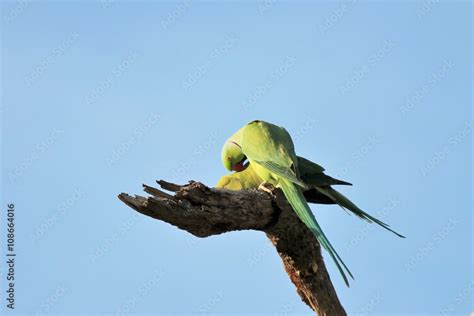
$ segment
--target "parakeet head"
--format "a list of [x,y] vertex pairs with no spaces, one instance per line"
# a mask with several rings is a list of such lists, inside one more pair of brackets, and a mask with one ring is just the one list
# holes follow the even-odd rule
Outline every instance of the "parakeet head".
[[241,146],[236,142],[232,140],[228,140],[224,145],[222,150],[221,157],[222,162],[225,168],[230,171],[241,171],[245,169],[246,165],[244,164],[246,160],[245,156],[242,152]]

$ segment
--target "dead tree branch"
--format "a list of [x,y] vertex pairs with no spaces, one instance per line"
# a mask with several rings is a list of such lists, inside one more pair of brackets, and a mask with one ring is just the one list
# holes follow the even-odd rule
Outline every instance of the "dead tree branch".
[[175,193],[171,195],[156,188],[144,185],[144,191],[151,195],[147,198],[139,196],[133,197],[123,192],[118,196],[120,200],[140,213],[168,223],[199,237],[204,237],[239,230],[256,230],[265,232],[275,247],[284,264],[285,269],[296,288],[298,294],[307,305],[319,315],[329,315],[333,316],[347,315],[339,301],[323,261],[319,244],[313,235],[298,218],[286,201],[280,190],[273,190],[273,195],[255,190],[232,191],[221,189],[209,188],[199,182],[192,182],[183,186],[162,181],[157,181],[161,188]]

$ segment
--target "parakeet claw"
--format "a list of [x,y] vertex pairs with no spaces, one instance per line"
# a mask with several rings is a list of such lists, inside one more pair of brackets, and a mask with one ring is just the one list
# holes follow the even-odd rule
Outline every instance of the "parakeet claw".
[[258,189],[267,193],[271,195],[271,196],[275,196],[275,194],[273,192],[274,186],[271,184],[267,182],[263,182],[259,185]]

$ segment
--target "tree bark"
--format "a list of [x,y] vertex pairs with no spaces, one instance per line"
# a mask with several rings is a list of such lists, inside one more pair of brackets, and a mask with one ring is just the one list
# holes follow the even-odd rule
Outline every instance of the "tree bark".
[[182,186],[162,181],[157,181],[161,188],[175,193],[171,195],[153,187],[143,185],[144,191],[151,195],[147,198],[140,196],[131,196],[125,193],[121,193],[118,198],[130,207],[143,214],[168,223],[199,237],[206,237],[227,232],[239,230],[256,230],[265,232],[267,236],[275,247],[283,262],[284,266],[300,297],[318,315],[328,315],[333,316],[346,315],[344,309],[340,303],[325,266],[321,253],[320,245],[314,236],[299,219],[287,202],[280,190],[273,188],[271,194],[255,190],[248,190],[232,191],[221,189],[209,188],[200,183],[192,181]]

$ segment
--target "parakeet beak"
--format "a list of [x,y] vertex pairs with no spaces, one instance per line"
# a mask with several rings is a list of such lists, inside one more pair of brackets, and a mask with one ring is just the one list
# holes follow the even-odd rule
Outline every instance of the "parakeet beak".
[[244,160],[243,160],[238,163],[232,166],[232,170],[238,172],[239,172],[245,169]]

